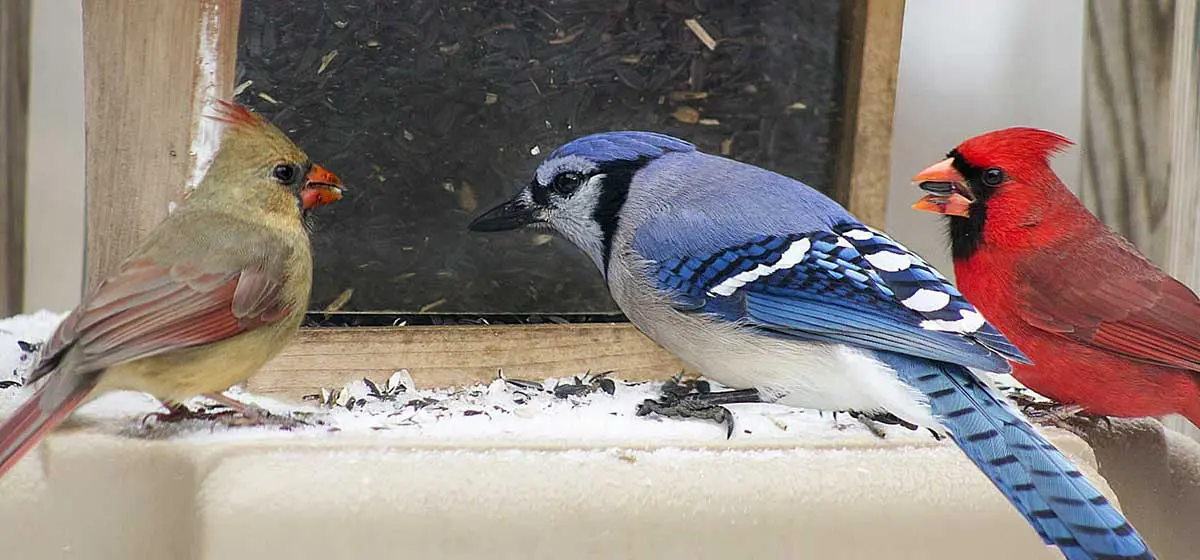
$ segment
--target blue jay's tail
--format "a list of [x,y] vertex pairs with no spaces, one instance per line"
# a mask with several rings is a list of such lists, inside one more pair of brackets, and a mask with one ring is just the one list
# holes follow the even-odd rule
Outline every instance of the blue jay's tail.
[[1130,559],[1149,560],[1156,558],[1133,527],[1061,452],[1036,431],[1033,426],[994,391],[963,366],[879,351],[878,357],[893,367],[902,379],[928,396],[933,413],[940,419],[960,448],[1024,516],[1046,544],[1056,545],[1068,560]]

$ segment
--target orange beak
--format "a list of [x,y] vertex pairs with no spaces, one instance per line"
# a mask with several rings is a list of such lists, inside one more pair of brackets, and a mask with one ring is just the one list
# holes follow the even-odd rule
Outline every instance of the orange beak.
[[340,179],[334,174],[323,167],[314,163],[305,178],[305,184],[299,191],[303,209],[308,210],[334,202],[341,199],[344,188]]
[[954,158],[948,158],[925,169],[911,180],[921,189],[931,193],[923,197],[912,206],[913,209],[954,216],[969,217],[969,210],[974,199],[962,176],[953,166]]

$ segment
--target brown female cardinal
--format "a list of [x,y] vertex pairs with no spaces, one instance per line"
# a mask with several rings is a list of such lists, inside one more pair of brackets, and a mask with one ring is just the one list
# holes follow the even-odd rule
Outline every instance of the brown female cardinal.
[[220,146],[202,182],[113,274],[88,293],[45,343],[40,361],[27,382],[44,382],[40,389],[0,427],[0,476],[54,427],[90,397],[111,390],[142,390],[171,405],[201,394],[237,407],[218,393],[246,379],[284,347],[300,325],[311,292],[312,256],[304,218],[312,208],[340,199],[343,187],[338,177],[313,162],[278,129],[242,106],[221,102],[212,117],[222,123]]
[[1029,128],[1008,128],[968,139],[950,152],[946,159],[922,171],[912,181],[930,193],[912,207],[947,215],[957,282],[962,293],[1035,364],[1014,364],[1014,376],[1030,389],[1065,404],[1078,405],[1095,415],[1133,417],[1180,413],[1200,427],[1200,302],[1190,289],[1161,270],[1088,211],[1051,170],[1048,158],[1072,143],[1053,132]]

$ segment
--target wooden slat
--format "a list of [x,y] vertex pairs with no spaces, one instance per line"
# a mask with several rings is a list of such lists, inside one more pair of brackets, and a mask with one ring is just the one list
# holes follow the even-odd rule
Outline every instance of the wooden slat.
[[1170,195],[1168,214],[1172,237],[1166,266],[1174,276],[1195,289],[1200,289],[1200,189],[1200,9],[1198,0],[1176,0],[1175,32],[1174,36],[1172,82],[1169,122],[1171,126],[1171,173],[1168,184]]
[[1170,234],[1167,216],[1171,160],[1169,111],[1175,0],[1091,0],[1086,7],[1084,86],[1084,119],[1081,143],[1084,165],[1079,194],[1086,205],[1109,225],[1132,241],[1156,263],[1164,263]]
[[23,295],[25,239],[24,235],[29,73],[30,0],[5,0],[0,6],[0,116],[0,215],[0,317],[21,312]]
[[846,73],[844,104],[847,117],[843,126],[837,173],[835,197],[863,222],[876,227],[884,227],[888,197],[891,163],[891,139],[904,7],[904,0],[849,0],[844,22]]
[[574,325],[484,326],[304,329],[292,344],[246,383],[246,388],[253,393],[293,399],[318,392],[321,387],[335,388],[364,377],[381,382],[397,369],[408,368],[418,387],[445,387],[490,381],[501,369],[510,377],[540,378],[613,370],[622,379],[665,379],[684,370],[679,361],[628,324],[594,325]]
[[[1166,261],[1166,270],[1195,290],[1200,289],[1200,226],[1200,146],[1200,6],[1200,0],[1176,0],[1172,80],[1169,121],[1171,128],[1171,170],[1168,186],[1170,200],[1168,210],[1171,238]],[[1200,440],[1200,430],[1182,417],[1175,416],[1164,419],[1164,425]]]
[[[200,99],[207,94],[231,97],[240,0],[161,1],[157,0],[84,0],[83,7],[85,65],[87,235],[85,255],[87,286],[91,287],[115,268],[152,228],[167,215],[170,203],[180,201],[195,158],[190,152],[193,131],[199,129]],[[204,77],[206,56],[218,63],[208,66],[218,74],[213,78]],[[200,53],[202,31],[210,35],[204,43],[215,49],[215,53]]]
[[[1195,289],[1200,287],[1200,261],[1195,254],[1200,247],[1200,190],[1195,179],[1200,171],[1200,121],[1197,117],[1197,82],[1200,78],[1200,55],[1197,51],[1196,0],[1091,0],[1087,6],[1083,147],[1084,173],[1079,194],[1089,208],[1114,229],[1126,236],[1157,264]],[[1167,417],[1163,424],[1200,440],[1200,431],[1180,417]]]

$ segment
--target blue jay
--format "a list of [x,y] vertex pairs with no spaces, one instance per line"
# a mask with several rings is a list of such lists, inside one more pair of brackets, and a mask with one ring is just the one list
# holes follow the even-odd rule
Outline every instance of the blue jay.
[[968,368],[1008,373],[1011,361],[1028,361],[940,273],[887,235],[862,224],[835,202],[800,182],[754,166],[700,152],[689,142],[649,132],[613,132],[582,137],[555,150],[537,169],[534,178],[510,200],[478,217],[470,226],[474,231],[503,231],[529,225],[555,230],[588,255],[604,276],[614,301],[640,330],[706,376],[734,388],[755,389],[764,400],[803,408],[872,412],[949,435],[1049,545],[1057,545],[1068,560],[1155,558],[1134,528],[1068,460],[994,390]]

